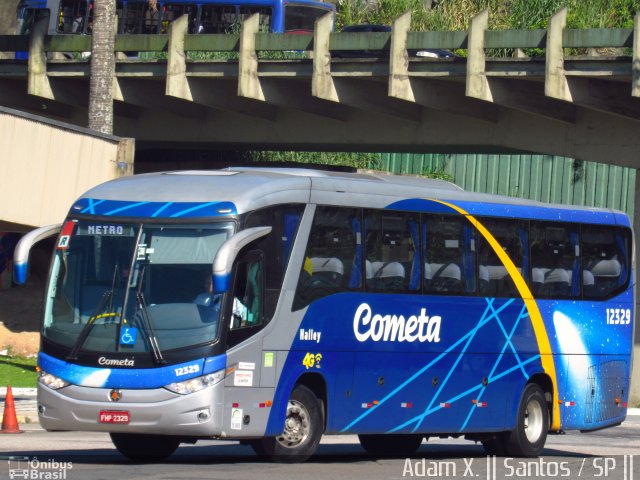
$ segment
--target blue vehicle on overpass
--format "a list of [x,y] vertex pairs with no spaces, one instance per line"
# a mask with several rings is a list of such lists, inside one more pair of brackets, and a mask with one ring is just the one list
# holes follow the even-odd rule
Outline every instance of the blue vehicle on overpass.
[[[313,32],[315,20],[329,12],[335,13],[335,5],[314,0],[116,0],[116,9],[118,20],[118,32],[122,34],[144,34],[167,33],[169,24],[174,20],[185,14],[189,15],[188,33],[227,33],[238,31],[241,20],[258,12],[261,31],[279,33],[306,33]],[[18,7],[18,34],[29,34],[35,22],[41,18],[48,18],[48,35],[73,34],[90,34],[93,26],[93,0],[22,0]]]

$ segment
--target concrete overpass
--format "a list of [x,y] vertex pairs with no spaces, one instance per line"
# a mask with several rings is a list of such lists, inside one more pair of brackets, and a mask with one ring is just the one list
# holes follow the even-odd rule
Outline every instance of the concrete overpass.
[[[566,30],[566,9],[551,17],[548,30],[508,31],[487,31],[487,11],[476,16],[466,32],[409,32],[409,15],[397,18],[391,33],[332,33],[329,19],[318,22],[314,35],[281,35],[257,33],[257,19],[246,20],[239,35],[186,35],[186,18],[174,22],[167,36],[117,36],[116,51],[166,51],[166,60],[119,60],[116,65],[114,134],[136,138],[137,149],[184,143],[233,148],[412,151],[531,151],[635,167],[640,149],[640,64],[639,19],[632,29]],[[0,37],[0,51],[30,50],[30,61],[0,61],[0,104],[42,114],[81,125],[86,124],[89,71],[87,60],[45,60],[45,53],[90,51],[89,37],[48,37],[42,28],[35,28],[31,37]],[[465,48],[468,56],[446,59],[408,58],[406,49]],[[545,57],[510,58],[489,56],[498,49],[518,50],[544,48]],[[346,50],[381,50],[389,54],[367,59],[334,58]],[[610,56],[567,56],[568,49],[605,49]],[[231,59],[224,60],[194,60],[195,52],[217,52]],[[283,56],[312,57],[292,60],[262,60],[267,50]]]

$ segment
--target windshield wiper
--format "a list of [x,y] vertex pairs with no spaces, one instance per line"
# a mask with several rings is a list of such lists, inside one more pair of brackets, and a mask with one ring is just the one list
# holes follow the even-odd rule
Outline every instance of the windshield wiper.
[[166,364],[167,362],[163,357],[162,352],[158,344],[154,328],[148,312],[148,306],[144,294],[139,290],[136,295],[137,304],[141,312],[142,323],[147,334],[148,339],[154,359],[157,364]]
[[[105,310],[108,301],[109,303],[108,312],[112,312],[113,304],[113,294],[118,273],[117,263],[114,267],[111,289],[104,292],[94,311],[82,329],[77,339],[73,345],[69,355],[67,356],[67,360],[76,361],[78,358],[78,353],[86,341],[96,321]],[[110,314],[110,316],[116,316],[118,315]]]
[[69,355],[65,358],[68,360],[75,361],[78,359],[78,354],[81,348],[86,341],[94,325],[96,319],[100,318],[100,314],[106,310],[104,308],[113,296],[113,289],[108,291],[104,292],[93,313],[82,329],[77,339],[73,345]]

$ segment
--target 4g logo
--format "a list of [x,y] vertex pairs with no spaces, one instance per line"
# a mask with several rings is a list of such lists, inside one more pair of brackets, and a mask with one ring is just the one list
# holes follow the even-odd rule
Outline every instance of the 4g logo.
[[313,368],[321,368],[321,367],[320,363],[322,359],[322,355],[319,353],[315,354],[311,353],[307,353],[303,359],[302,364],[304,365],[306,369]]

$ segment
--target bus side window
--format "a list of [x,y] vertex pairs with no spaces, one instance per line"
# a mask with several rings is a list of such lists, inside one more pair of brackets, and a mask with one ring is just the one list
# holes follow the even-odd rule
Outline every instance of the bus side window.
[[215,33],[233,33],[233,29],[237,29],[238,21],[236,7],[228,5],[203,5],[201,8],[200,24],[198,28],[198,33],[212,34]]
[[583,293],[585,298],[598,299],[608,298],[621,290],[628,280],[629,274],[629,265],[627,260],[630,255],[630,242],[629,233],[626,229],[598,226],[582,226],[582,261]]
[[531,254],[531,287],[533,295],[545,298],[561,298],[576,297],[580,296],[581,274],[579,257],[578,226],[574,224],[562,224],[547,222],[532,222],[530,230]]
[[465,292],[468,285],[474,287],[472,282],[466,282],[465,279],[471,276],[475,277],[474,266],[471,271],[467,271],[471,265],[475,265],[475,252],[473,248],[474,243],[469,233],[465,231],[464,219],[451,216],[437,215],[425,215],[423,219],[422,236],[425,289],[427,293],[450,293],[457,294]]
[[126,4],[124,12],[124,22],[123,29],[125,34],[138,34],[145,33],[145,28],[147,5],[146,3],[134,3],[130,2]]
[[85,23],[87,11],[87,0],[62,0],[60,3],[57,31],[60,33],[84,33]]
[[250,212],[245,220],[244,228],[248,228],[264,226],[271,226],[273,232],[257,241],[256,248],[264,252],[268,252],[264,259],[265,279],[265,303],[263,313],[265,317],[264,323],[268,323],[274,314],[280,294],[285,273],[289,262],[289,258],[297,233],[299,223],[304,207],[303,205],[290,204],[273,206]]
[[[519,295],[514,282],[496,253],[484,237],[478,236],[478,245],[479,292],[482,296],[491,297],[514,297]],[[528,228],[525,222],[516,220],[492,219],[482,219],[481,223],[486,227],[525,279],[528,278]]]
[[306,251],[305,260],[300,275],[293,304],[293,309],[298,310],[323,297],[344,291],[361,290],[362,262],[360,224],[361,213],[360,209],[333,207],[318,207],[311,230]]
[[188,33],[191,34],[198,33],[197,18],[197,4],[173,4],[169,3],[164,5],[162,13],[161,33],[167,33],[169,24],[184,15],[188,15]]
[[420,262],[418,229],[419,223],[419,217],[415,214],[380,211],[370,211],[365,214],[366,238],[366,287],[368,291],[387,292],[401,292],[418,291],[420,287]]
[[263,324],[263,320],[264,264],[261,251],[252,251],[247,256],[247,258],[238,263],[235,285],[233,291],[233,299],[231,312],[230,329],[235,329],[249,327],[259,326]]
[[266,7],[240,6],[240,21],[244,23],[244,20],[250,16],[255,13],[259,13],[259,31],[267,34],[270,30],[271,22],[271,8]]

